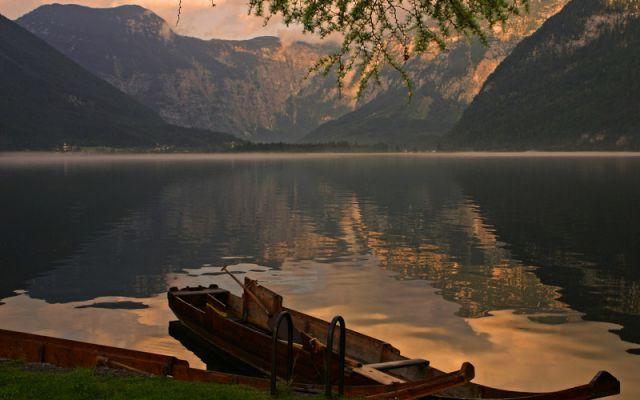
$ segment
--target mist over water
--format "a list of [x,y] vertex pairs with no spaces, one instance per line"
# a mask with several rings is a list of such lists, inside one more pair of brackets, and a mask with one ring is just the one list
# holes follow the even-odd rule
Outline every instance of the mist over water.
[[598,370],[607,369],[622,380],[623,399],[640,396],[640,386],[634,379],[640,370],[640,309],[640,159],[636,155],[580,155],[534,153],[530,154],[384,155],[238,155],[99,156],[26,154],[0,156],[0,220],[4,226],[0,233],[0,323],[6,328],[177,355],[200,367],[204,364],[166,333],[171,319],[164,294],[169,286],[218,283],[239,292],[230,278],[219,271],[223,256],[253,254],[256,262],[233,267],[241,278],[246,273],[283,294],[287,305],[326,319],[341,313],[349,326],[390,342],[410,356],[428,358],[438,369],[456,369],[465,360],[477,365],[477,382],[516,389],[549,390],[587,382]]

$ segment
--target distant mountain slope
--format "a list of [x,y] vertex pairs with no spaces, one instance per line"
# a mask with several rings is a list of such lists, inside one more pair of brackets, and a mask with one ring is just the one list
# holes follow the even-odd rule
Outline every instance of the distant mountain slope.
[[176,35],[166,22],[150,11],[138,6],[124,6],[106,9],[95,9],[74,5],[55,5],[40,7],[16,21],[75,61],[157,112],[165,121],[182,126],[219,130],[232,133],[244,138],[262,140],[284,140],[296,138],[323,122],[351,110],[354,102],[347,98],[340,99],[333,79],[321,77],[304,81],[307,71],[328,48],[322,46],[297,43],[285,46],[275,37],[262,37],[244,41],[218,40],[204,40]]
[[408,68],[416,78],[418,88],[409,103],[407,88],[398,82],[390,81],[390,87],[359,108],[335,120],[324,123],[303,138],[302,142],[316,143],[336,141],[347,141],[360,144],[383,143],[404,146],[424,146],[435,145],[438,138],[449,130],[459,118],[474,93],[475,79],[479,79],[477,75],[488,74],[504,56],[497,55],[505,49],[495,47],[488,49],[479,44],[459,43],[449,52],[432,59],[420,59],[411,63]]
[[405,146],[434,147],[438,139],[453,127],[487,78],[522,38],[534,32],[547,18],[560,10],[567,0],[543,0],[531,2],[530,14],[510,20],[504,31],[500,31],[491,37],[489,47],[483,46],[477,41],[460,40],[452,44],[448,51],[433,57],[424,57],[414,60],[406,66],[413,76],[417,87],[411,102],[407,103],[407,90],[396,82],[390,82],[388,89],[360,108],[337,119],[323,124],[305,137],[303,141],[316,142],[346,140],[361,143],[383,142]]
[[573,0],[557,15],[551,18],[533,35],[522,42],[486,82],[480,94],[476,97],[452,132],[444,138],[441,147],[447,149],[640,149],[640,16],[613,4],[608,0]]
[[0,15],[0,149],[49,149],[61,146],[65,143],[73,145],[127,147],[168,145],[218,147],[224,142],[234,139],[228,135],[169,126],[153,112],[93,75],[15,23]]

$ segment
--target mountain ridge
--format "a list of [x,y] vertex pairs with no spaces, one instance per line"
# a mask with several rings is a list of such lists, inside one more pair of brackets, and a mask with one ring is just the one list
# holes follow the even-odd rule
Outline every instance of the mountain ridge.
[[530,14],[514,18],[502,29],[494,31],[489,37],[489,46],[484,46],[477,40],[460,39],[451,43],[447,51],[434,55],[427,55],[407,63],[406,68],[414,77],[416,89],[410,102],[407,96],[407,89],[395,83],[363,106],[334,120],[320,126],[303,138],[304,142],[320,142],[328,140],[345,140],[361,143],[383,142],[404,147],[435,148],[440,137],[450,130],[479,91],[487,78],[523,37],[530,35],[550,16],[558,12],[565,4],[567,0],[543,0],[531,3]]
[[509,57],[499,66],[450,133],[444,137],[440,146],[443,149],[509,150],[640,150],[640,55],[632,50],[640,47],[640,15],[612,5],[605,0],[573,0],[559,13],[547,21],[536,33],[519,44]]
[[0,98],[0,148],[7,150],[36,149],[54,149],[65,145],[78,146],[138,147],[177,146],[223,148],[223,143],[239,140],[225,134],[200,130],[191,130],[166,124],[158,115],[90,73],[17,24],[0,15],[0,85],[3,89],[3,94]]
[[40,7],[18,19],[20,24],[87,69],[154,110],[166,121],[180,126],[222,130],[246,139],[261,140],[281,140],[293,138],[323,121],[352,109],[352,100],[340,97],[334,80],[320,76],[304,80],[308,70],[319,57],[327,52],[327,46],[293,43],[286,47],[275,37],[263,37],[234,41],[218,39],[204,40],[176,34],[164,20],[149,10],[138,8],[124,12],[120,9],[94,9],[82,6],[54,5]]
[[309,70],[333,45],[297,42],[286,45],[273,36],[235,41],[216,39],[204,40],[175,34],[166,22],[149,10],[136,8],[125,13],[115,9],[95,9],[79,6],[43,6],[20,18],[21,24],[94,73],[159,113],[166,122],[182,126],[220,129],[252,141],[278,141],[312,143],[349,141],[362,144],[385,143],[404,146],[431,144],[453,126],[487,77],[523,35],[530,33],[550,14],[555,13],[567,0],[541,0],[532,2],[532,14],[512,21],[508,29],[491,38],[492,47],[486,48],[477,41],[459,40],[445,53],[427,55],[410,60],[406,68],[412,75],[417,88],[411,102],[407,104],[408,94],[400,76],[388,70],[384,73],[382,87],[371,86],[362,98],[356,98],[357,81],[350,76],[341,94],[332,76],[326,77],[319,74],[305,80]]

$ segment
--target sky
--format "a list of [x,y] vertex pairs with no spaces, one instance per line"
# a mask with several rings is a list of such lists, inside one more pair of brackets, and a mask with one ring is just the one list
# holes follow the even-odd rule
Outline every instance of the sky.
[[0,0],[0,13],[11,19],[15,19],[42,5],[54,2],[65,4],[70,3],[78,4],[96,8],[111,7],[128,4],[137,4],[151,10],[165,19],[174,30],[180,34],[202,38],[243,39],[267,35],[280,36],[285,39],[294,36],[298,39],[304,39],[308,41],[313,38],[309,35],[301,35],[301,29],[288,28],[274,19],[265,27],[261,18],[248,15],[248,0],[214,0],[217,7],[211,7],[211,0],[182,0],[182,10],[179,24],[175,26],[178,13],[178,0],[86,0],[64,1],[22,0]]

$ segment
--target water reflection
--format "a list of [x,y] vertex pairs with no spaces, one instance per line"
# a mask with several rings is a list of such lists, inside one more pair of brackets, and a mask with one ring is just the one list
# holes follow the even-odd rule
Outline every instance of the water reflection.
[[[349,324],[393,342],[411,355],[425,356],[447,370],[468,359],[478,365],[479,377],[486,383],[510,383],[527,390],[527,378],[513,383],[496,368],[497,361],[516,358],[515,367],[524,375],[540,367],[553,383],[552,372],[580,362],[570,379],[581,384],[594,370],[608,368],[622,375],[638,371],[638,358],[623,351],[638,346],[619,340],[609,329],[628,341],[640,343],[640,216],[636,205],[640,203],[640,158],[489,158],[485,157],[339,156],[235,158],[202,156],[183,159],[156,157],[90,160],[55,158],[46,163],[12,163],[0,158],[0,219],[12,228],[0,230],[0,299],[0,317],[3,327],[175,354],[203,365],[166,334],[167,322],[173,318],[161,295],[169,285],[234,283],[216,267],[227,255],[252,254],[258,262],[236,268],[281,289],[289,304],[328,319],[334,312],[345,315]],[[543,369],[543,362],[554,362],[557,367]]]
[[614,322],[623,325],[623,329],[615,331],[625,340],[640,343],[640,210],[637,206],[640,202],[640,159],[536,159],[518,160],[520,168],[511,168],[514,160],[484,160],[481,168],[474,168],[475,162],[456,166],[455,175],[465,193],[479,205],[487,222],[493,225],[505,242],[509,243],[513,257],[539,267],[535,272],[543,284],[561,287],[561,299],[574,309],[585,313],[585,319]]
[[[166,296],[157,296],[145,299],[146,308],[138,310],[116,309],[99,309],[87,306],[83,303],[69,303],[49,304],[42,300],[32,298],[25,294],[21,294],[4,300],[6,304],[0,306],[0,319],[3,329],[14,330],[101,344],[171,355],[187,360],[193,366],[203,368],[204,364],[195,355],[178,344],[167,333],[168,321],[175,318],[166,306]],[[127,301],[127,298],[109,297],[95,300],[102,302],[118,302]]]
[[[457,303],[445,301],[427,282],[419,280],[408,281],[397,279],[397,273],[381,269],[373,256],[356,263],[346,261],[335,264],[316,263],[308,261],[286,262],[278,271],[251,272],[250,264],[232,268],[237,271],[242,271],[285,296],[285,305],[327,320],[338,314],[344,317],[349,327],[393,343],[405,354],[430,360],[432,364],[445,370],[456,370],[463,361],[472,361],[476,367],[476,381],[491,385],[524,390],[555,390],[589,381],[598,370],[607,369],[623,381],[624,397],[632,399],[640,395],[640,385],[635,384],[638,367],[637,357],[624,352],[627,345],[608,332],[617,325],[582,321],[581,314],[565,307],[563,316],[566,324],[540,324],[532,320],[551,316],[543,312],[527,315],[504,311],[494,311],[491,318],[462,318],[455,316]],[[226,275],[218,275],[214,278],[198,275],[196,270],[189,274],[176,274],[173,278],[182,285],[195,285],[214,282],[239,294],[240,288]]]

